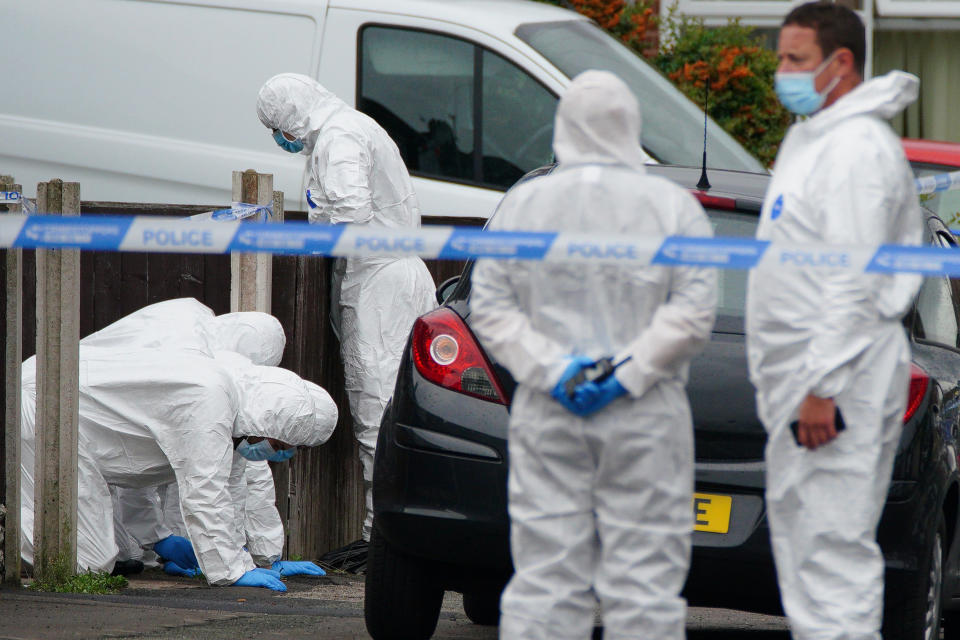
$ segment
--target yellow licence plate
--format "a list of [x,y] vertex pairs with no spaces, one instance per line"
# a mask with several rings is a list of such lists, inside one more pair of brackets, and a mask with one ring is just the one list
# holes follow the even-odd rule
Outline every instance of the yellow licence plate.
[[693,493],[693,506],[695,522],[694,531],[700,531],[718,533],[727,533],[729,529],[729,522],[732,504],[732,497],[713,494]]

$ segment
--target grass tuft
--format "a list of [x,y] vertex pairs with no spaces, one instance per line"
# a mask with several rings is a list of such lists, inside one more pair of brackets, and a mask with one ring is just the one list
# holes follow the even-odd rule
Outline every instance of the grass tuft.
[[128,585],[127,579],[123,576],[113,576],[105,572],[94,572],[90,571],[76,575],[58,575],[51,579],[36,578],[29,588],[36,591],[62,593],[107,594],[115,594]]

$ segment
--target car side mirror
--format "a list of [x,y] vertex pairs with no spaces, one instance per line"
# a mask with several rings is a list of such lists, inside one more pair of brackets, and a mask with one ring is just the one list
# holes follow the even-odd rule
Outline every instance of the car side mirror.
[[456,288],[456,285],[459,283],[461,275],[457,275],[446,280],[437,287],[436,292],[436,297],[438,304],[442,304],[446,301]]

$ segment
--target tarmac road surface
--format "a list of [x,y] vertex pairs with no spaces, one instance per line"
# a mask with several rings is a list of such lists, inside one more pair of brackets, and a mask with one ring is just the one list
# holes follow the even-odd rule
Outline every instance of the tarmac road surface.
[[[0,588],[0,640],[136,639],[141,640],[235,640],[239,638],[280,640],[323,639],[347,640],[368,638],[363,619],[363,577],[346,574],[317,578],[299,577],[287,578],[288,592],[282,594],[259,588],[209,587],[200,580],[168,576],[155,569],[131,579],[129,587],[116,596],[37,593],[24,589]],[[691,609],[687,620],[689,640],[790,640],[784,618],[746,614],[720,609]],[[459,594],[447,592],[434,638],[438,640],[496,640],[498,628],[474,625],[464,615]],[[595,638],[602,637],[598,628]]]

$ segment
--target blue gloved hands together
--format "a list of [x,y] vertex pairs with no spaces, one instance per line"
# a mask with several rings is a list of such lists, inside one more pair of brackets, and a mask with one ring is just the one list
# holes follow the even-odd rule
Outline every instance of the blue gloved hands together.
[[587,415],[577,401],[577,392],[572,399],[567,393],[566,388],[566,383],[583,369],[591,366],[595,363],[592,359],[584,356],[570,356],[567,360],[567,365],[551,392],[551,396],[555,399],[567,409],[576,415],[583,416]]
[[624,395],[628,392],[617,379],[615,374],[611,374],[599,383],[590,381],[578,385],[577,389],[576,402],[583,412],[581,415],[589,415],[605,407],[618,397]]
[[188,577],[195,577],[203,575],[199,568],[185,569],[173,561],[166,561],[163,567],[164,572],[170,575],[174,575]]
[[234,581],[233,586],[262,587],[277,591],[285,592],[288,589],[280,579],[280,573],[272,570],[260,568],[256,568],[248,571],[235,582]]
[[326,575],[325,571],[314,563],[307,561],[275,561],[272,565],[272,569],[277,572],[282,576],[307,575],[322,576]]
[[164,539],[157,542],[153,545],[154,552],[165,560],[173,562],[181,568],[186,569],[199,569],[199,564],[191,544],[189,540],[183,537],[171,535]]

